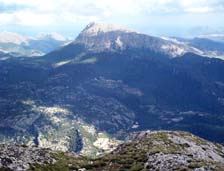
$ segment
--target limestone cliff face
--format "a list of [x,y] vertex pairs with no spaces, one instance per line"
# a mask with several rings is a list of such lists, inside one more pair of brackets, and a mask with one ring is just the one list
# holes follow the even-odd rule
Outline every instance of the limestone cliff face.
[[170,57],[174,57],[182,55],[187,52],[194,52],[194,49],[189,47],[184,44],[163,39],[162,38],[145,35],[129,29],[122,28],[122,27],[109,24],[95,23],[90,23],[79,35],[73,43],[76,44],[82,44],[90,51],[96,52],[109,51],[116,51],[130,49],[144,49],[150,52],[154,52],[164,54]]

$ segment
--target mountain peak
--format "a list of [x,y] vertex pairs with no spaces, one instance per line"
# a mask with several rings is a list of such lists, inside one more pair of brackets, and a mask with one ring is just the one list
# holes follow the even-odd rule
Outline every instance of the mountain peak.
[[5,31],[1,32],[0,33],[0,42],[3,43],[12,43],[17,44],[19,45],[23,43],[27,44],[28,42],[28,40],[29,38],[25,36],[23,36],[17,33]]
[[148,35],[142,34],[139,33],[130,29],[123,28],[123,27],[110,24],[92,22],[88,24],[75,40],[73,43],[76,44],[80,44],[84,46],[88,51],[96,52],[111,51],[111,52],[124,50],[132,48],[133,49],[146,49],[150,52],[156,52],[164,54],[168,56],[173,57],[180,56],[185,53],[186,49],[185,45],[180,44],[167,40],[162,39],[157,37],[153,37]]
[[104,33],[108,32],[119,31],[128,33],[129,32],[136,32],[133,30],[129,29],[119,26],[110,24],[102,23],[101,23],[92,22],[88,24],[82,32],[82,34],[84,34],[90,36],[95,36],[99,33]]

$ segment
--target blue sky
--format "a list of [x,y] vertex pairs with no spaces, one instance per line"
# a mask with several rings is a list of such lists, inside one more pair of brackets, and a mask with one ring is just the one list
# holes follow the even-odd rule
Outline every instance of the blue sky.
[[205,34],[224,34],[224,0],[0,0],[0,31],[6,30],[20,33],[28,35],[34,35],[40,32],[57,32],[65,36],[74,37],[90,22],[102,22],[120,25],[131,28],[143,33],[161,36],[180,36],[184,37],[195,36]]

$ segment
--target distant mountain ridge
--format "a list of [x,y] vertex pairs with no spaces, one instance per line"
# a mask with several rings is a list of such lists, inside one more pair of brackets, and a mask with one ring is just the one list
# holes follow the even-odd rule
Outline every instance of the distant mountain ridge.
[[200,38],[205,38],[216,41],[223,42],[224,42],[224,34],[208,34],[206,35],[207,34],[198,36],[196,37]]
[[224,59],[224,41],[219,41],[209,37],[209,36],[207,37],[198,37],[190,39],[178,38],[171,38],[170,40],[181,43],[186,44],[195,48],[198,49],[199,54],[211,57],[215,57],[217,58]]
[[0,32],[0,50],[6,52],[4,53],[9,53],[14,55],[12,56],[40,56],[50,52],[63,45],[70,41],[70,40],[57,33],[41,33],[34,37],[24,36],[16,33],[3,31],[4,32]]

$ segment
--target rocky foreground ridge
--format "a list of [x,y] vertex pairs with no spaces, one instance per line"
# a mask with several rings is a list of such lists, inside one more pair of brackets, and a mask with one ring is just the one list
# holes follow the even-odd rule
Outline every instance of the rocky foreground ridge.
[[182,171],[186,170],[203,171],[219,171],[224,170],[224,147],[221,145],[212,143],[188,133],[184,132],[170,131],[148,131],[137,133],[131,136],[131,140],[118,146],[113,152],[94,159],[69,153],[48,150],[35,147],[0,145],[0,171],[5,170],[12,171],[10,170],[21,171],[29,170],[38,171],[68,171],[83,170],[98,171],[102,170],[109,171],[126,171],[124,170],[137,171],[143,170],[152,171],[156,170],[161,171],[168,171],[177,170]]

